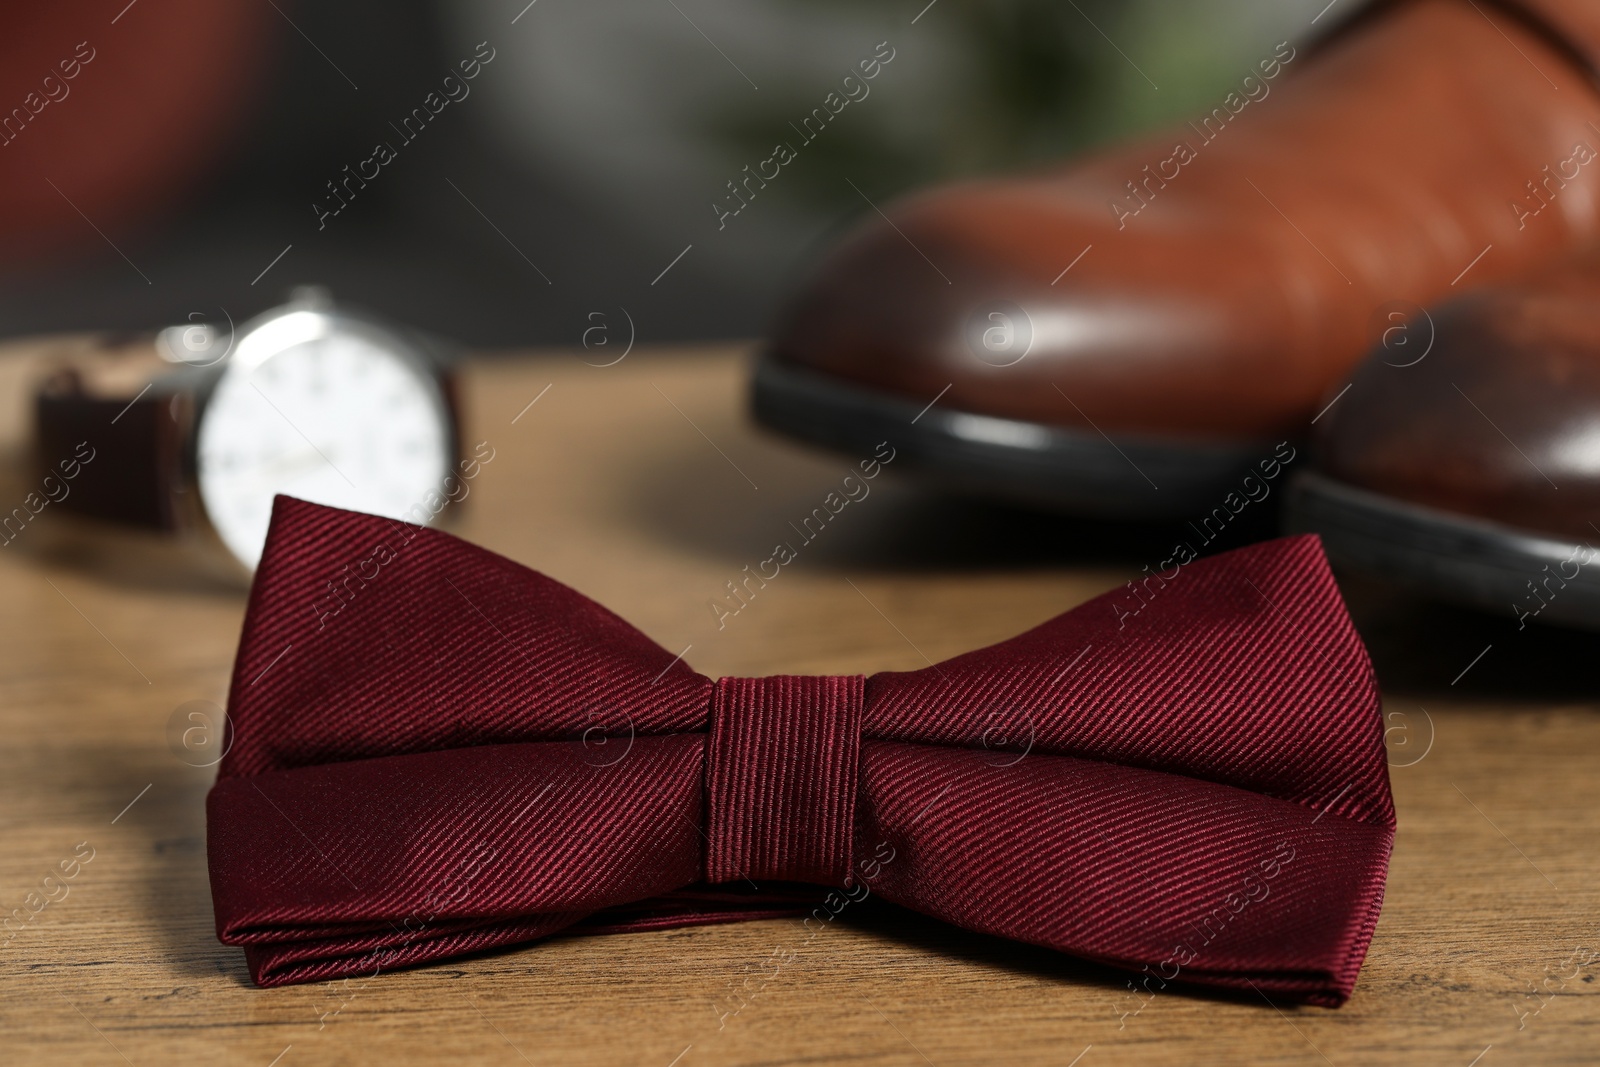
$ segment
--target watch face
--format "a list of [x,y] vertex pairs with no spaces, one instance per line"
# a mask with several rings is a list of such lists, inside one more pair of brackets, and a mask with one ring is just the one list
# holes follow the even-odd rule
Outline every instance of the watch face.
[[423,523],[431,518],[450,465],[449,427],[434,379],[384,334],[321,313],[301,311],[271,319],[244,336],[205,407],[197,434],[198,482],[207,515],[227,547],[250,569],[258,563],[266,537],[274,494],[281,493],[318,503]]

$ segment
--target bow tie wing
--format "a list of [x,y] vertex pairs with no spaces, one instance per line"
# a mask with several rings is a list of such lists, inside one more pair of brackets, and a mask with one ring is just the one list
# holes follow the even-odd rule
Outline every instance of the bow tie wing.
[[262,985],[363,972],[539,936],[603,908],[675,891],[700,877],[704,734],[712,684],[606,609],[542,575],[437,531],[280,497],[252,593],[230,693],[231,746],[208,800],[208,851],[219,938],[246,947],[252,973]]
[[703,738],[699,735],[637,739],[625,761],[605,767],[587,762],[580,747],[564,742],[494,745],[335,763],[219,780],[207,799],[208,858],[219,939],[246,947],[253,978],[261,985],[390,970],[402,964],[522,940],[561,928],[599,910],[671,893],[699,880],[703,865],[702,816]]
[[1193,563],[1149,588],[1137,616],[1129,617],[1129,592],[1111,593],[1007,642],[915,672],[877,675],[867,680],[857,856],[885,848],[903,862],[873,865],[882,895],[963,925],[1140,970],[1146,989],[1179,978],[1255,989],[1323,1003],[1338,1003],[1349,995],[1376,920],[1395,825],[1372,670],[1314,537],[1265,543]]
[[[1168,579],[1146,579],[1141,594],[1117,589],[1011,639],[914,672],[883,672],[868,679],[862,733],[873,739],[974,746],[1081,757],[1195,776],[1372,822],[1392,824],[1394,819],[1374,673],[1314,534],[1258,544],[1191,563]],[[1144,606],[1130,616],[1129,603]]]
[[252,592],[229,695],[229,714],[236,740],[221,767],[222,778],[331,762],[490,744],[571,738],[592,730],[623,736],[704,730],[712,685],[625,621],[579,593],[512,561],[438,531],[280,496]]

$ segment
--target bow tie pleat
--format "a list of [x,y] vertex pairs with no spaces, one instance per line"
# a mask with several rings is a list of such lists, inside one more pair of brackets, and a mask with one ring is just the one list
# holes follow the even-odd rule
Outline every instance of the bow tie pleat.
[[1049,756],[999,767],[982,752],[869,741],[862,747],[863,813],[871,813],[857,832],[858,854],[896,857],[875,867],[871,890],[889,900],[973,930],[1035,944],[1143,973],[1151,991],[1177,980],[1249,990],[1251,983],[1271,995],[1328,1005],[1340,1004],[1353,986],[1381,904],[1392,830],[1217,783],[1103,762]]
[[1145,989],[1176,981],[1244,988],[1331,1006],[1349,996],[1377,919],[1395,826],[1372,671],[1314,538],[1292,538],[1197,561],[1145,584],[1134,615],[1120,590],[1007,641],[918,671],[847,677],[705,678],[593,601],[547,578],[440,532],[279,497],[247,617],[229,699],[235,738],[208,801],[209,859],[219,938],[244,947],[254,980],[265,985],[371,973],[574,930],[627,930],[807,912],[826,892],[869,893],[982,933],[1029,942],[1137,972]]

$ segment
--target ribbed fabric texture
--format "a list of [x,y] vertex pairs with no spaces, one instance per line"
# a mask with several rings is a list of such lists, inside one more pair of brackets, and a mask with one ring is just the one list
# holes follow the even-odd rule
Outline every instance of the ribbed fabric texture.
[[713,883],[741,880],[788,880],[843,886],[851,869],[864,677],[777,676],[769,678],[722,678],[713,692],[709,749],[705,775],[708,804],[706,880]]
[[706,679],[602,607],[546,577],[440,532],[280,497],[248,609],[229,700],[235,740],[208,800],[208,851],[219,938],[244,947],[253,978],[262,986],[371,973],[575,930],[618,931],[794,913],[823,895],[796,882],[864,885],[885,899],[978,931],[1034,943],[1138,972],[1144,987],[1193,981],[1333,1006],[1349,996],[1378,916],[1395,825],[1372,670],[1314,537],[1286,538],[1198,561],[1145,588],[1143,610],[1129,618],[1118,590],[1003,643],[917,671],[847,678]]

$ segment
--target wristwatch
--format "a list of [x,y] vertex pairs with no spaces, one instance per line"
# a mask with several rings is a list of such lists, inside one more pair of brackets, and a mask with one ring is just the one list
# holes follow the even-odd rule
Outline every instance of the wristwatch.
[[[214,323],[192,323],[163,330],[153,339],[107,340],[94,350],[77,353],[45,377],[35,397],[35,449],[51,506],[118,526],[152,531],[209,551],[220,547],[239,572],[252,572],[262,553],[274,496],[280,494],[427,525],[437,520],[448,499],[446,488],[460,457],[452,353],[448,345],[401,326],[335,307],[323,289],[301,288],[287,302],[236,328]],[[62,488],[59,496],[48,492],[50,478]]]

